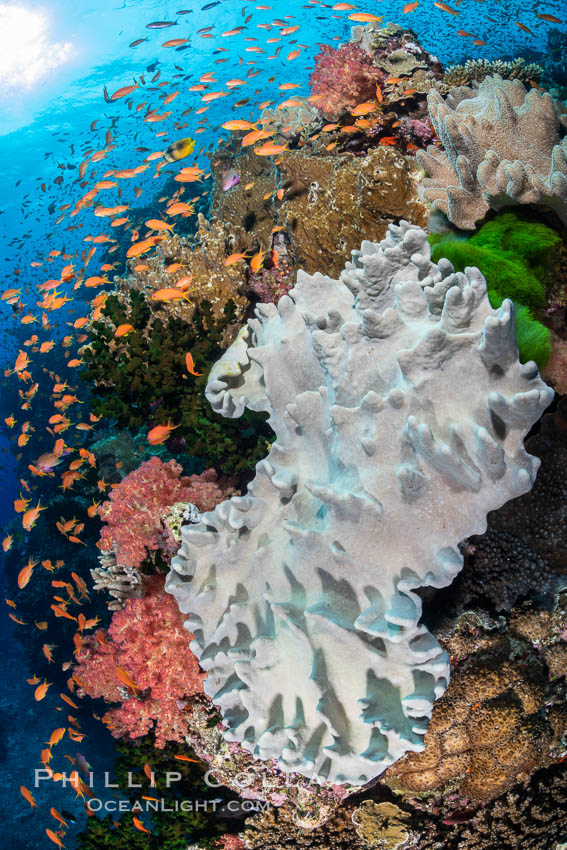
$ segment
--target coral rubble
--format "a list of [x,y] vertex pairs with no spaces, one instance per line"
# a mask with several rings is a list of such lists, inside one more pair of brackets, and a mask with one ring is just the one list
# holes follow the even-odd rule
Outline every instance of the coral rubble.
[[539,463],[523,451],[522,437],[554,396],[539,377],[534,363],[518,363],[511,301],[496,311],[489,306],[484,278],[475,268],[456,274],[448,261],[432,264],[425,232],[403,221],[379,244],[364,242],[338,280],[299,272],[295,288],[275,305],[259,305],[256,316],[211,371],[206,393],[215,411],[237,418],[247,408],[268,411],[276,438],[245,495],[222,503],[197,526],[185,529],[167,583],[195,636],[191,646],[208,675],[204,690],[222,710],[226,736],[262,759],[277,758],[280,768],[332,783],[364,784],[409,750],[420,751],[434,701],[445,691],[449,670],[448,657],[420,621],[421,603],[417,588],[447,586],[463,566],[457,543],[469,534],[485,531],[487,512],[530,489]]
[[419,163],[429,175],[423,182],[423,193],[426,200],[446,215],[453,224],[462,229],[473,229],[489,210],[517,204],[538,204],[552,208],[562,221],[567,221],[567,140],[560,135],[561,121],[553,98],[534,89],[528,92],[519,80],[503,80],[498,74],[486,78],[474,88],[464,87],[452,90],[445,100],[436,90],[428,94],[428,108],[433,125],[443,145],[443,152],[433,145],[416,154]]

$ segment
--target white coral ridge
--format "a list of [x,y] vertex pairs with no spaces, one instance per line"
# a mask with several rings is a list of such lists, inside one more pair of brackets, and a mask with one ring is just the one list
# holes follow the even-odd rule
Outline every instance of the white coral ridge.
[[448,686],[449,658],[420,620],[422,605],[418,588],[447,586],[463,566],[458,541],[486,529],[486,513],[532,488],[539,461],[523,451],[523,436],[553,399],[532,361],[521,366],[515,341],[514,310],[510,300],[494,311],[488,302],[485,279],[475,267],[456,274],[448,261],[432,264],[425,231],[403,221],[380,243],[364,242],[338,280],[299,271],[295,288],[276,305],[259,304],[254,318],[211,371],[206,393],[214,410],[232,418],[241,415],[245,407],[268,412],[275,439],[244,496],[231,498],[204,515],[199,525],[182,529],[182,544],[166,583],[195,635],[191,647],[208,675],[204,689],[222,711],[226,739],[238,742],[259,759],[277,758],[281,768],[322,782],[364,784],[406,752],[421,750],[433,704]]
[[567,223],[567,137],[560,141],[560,121],[551,95],[533,89],[528,93],[520,80],[504,80],[498,75],[486,77],[475,89],[460,87],[444,101],[438,91],[428,94],[428,107],[431,120],[444,148],[440,150],[433,145],[417,153],[418,162],[430,176],[423,180],[423,197],[435,207],[445,213],[451,222],[461,229],[474,229],[476,222],[484,217],[490,208],[496,209],[517,204],[540,204],[552,208],[563,221]]

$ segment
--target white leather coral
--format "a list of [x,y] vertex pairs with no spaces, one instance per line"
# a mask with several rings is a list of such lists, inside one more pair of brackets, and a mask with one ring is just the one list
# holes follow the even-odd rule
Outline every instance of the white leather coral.
[[276,305],[265,303],[211,372],[206,393],[215,411],[238,417],[246,407],[268,411],[275,437],[267,458],[259,463],[246,495],[223,502],[194,526],[185,528],[167,583],[195,636],[191,646],[208,674],[204,690],[222,710],[226,739],[238,742],[260,759],[277,758],[281,768],[326,782],[364,784],[409,750],[421,750],[434,700],[443,693],[449,678],[449,658],[420,620],[421,602],[417,588],[447,586],[462,567],[458,541],[485,530],[487,513],[531,488],[539,461],[524,452],[522,438],[550,402],[554,393],[541,380],[534,362],[520,365],[515,341],[513,305],[508,300],[496,311],[488,303],[485,280],[477,268],[455,274],[449,262],[431,263],[425,231],[402,221],[380,244],[364,242],[338,280],[299,272],[295,288]]

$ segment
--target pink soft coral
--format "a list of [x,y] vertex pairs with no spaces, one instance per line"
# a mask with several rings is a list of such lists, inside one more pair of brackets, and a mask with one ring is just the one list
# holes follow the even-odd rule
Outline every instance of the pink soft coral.
[[226,834],[221,836],[216,843],[224,850],[245,850],[246,846],[238,835],[230,834]]
[[[134,738],[147,734],[155,727],[155,746],[162,749],[167,741],[184,742],[188,731],[184,710],[186,701],[192,696],[202,692],[203,675],[188,645],[193,636],[183,628],[183,618],[173,597],[165,593],[163,577],[156,575],[149,579],[146,586],[148,593],[143,599],[129,599],[123,609],[114,613],[108,632],[100,630],[94,638],[86,638],[82,648],[77,655],[78,664],[74,672],[74,679],[84,694],[122,704],[109,710],[104,718],[114,737]],[[117,668],[129,675],[136,687],[135,694],[117,677]]]
[[181,476],[182,466],[173,460],[166,463],[154,456],[124,478],[120,484],[111,491],[109,500],[100,507],[99,515],[108,524],[102,528],[100,545],[103,550],[114,549],[117,562],[125,566],[138,567],[151,551],[161,549],[167,552],[177,548],[169,530],[163,525],[162,520],[168,509],[177,502],[193,502],[201,512],[211,510],[234,491],[218,482],[216,473],[212,468],[199,475]]
[[343,109],[350,109],[363,102],[374,97],[376,93],[376,85],[386,78],[385,73],[372,64],[371,59],[359,45],[347,44],[336,49],[328,45],[323,45],[315,58],[315,67],[309,80],[312,93],[321,97],[314,101],[319,110],[328,118],[337,118]]

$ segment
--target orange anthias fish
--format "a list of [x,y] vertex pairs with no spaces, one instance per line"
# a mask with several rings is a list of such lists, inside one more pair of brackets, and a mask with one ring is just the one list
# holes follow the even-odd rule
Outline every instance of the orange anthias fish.
[[246,258],[248,253],[244,252],[245,253],[236,253],[232,254],[224,260],[224,265],[229,266]]
[[368,101],[370,102],[365,102],[358,105],[350,112],[354,116],[364,116],[377,109],[377,103]]
[[191,375],[196,376],[202,376],[204,373],[199,373],[195,371],[195,367],[194,363],[193,358],[190,352],[186,353],[186,366],[187,370]]
[[151,831],[146,828],[143,824],[140,819],[135,816],[133,816],[132,820],[135,827],[140,831],[146,833],[151,834]]
[[49,687],[52,685],[45,680],[44,682],[38,686],[35,690],[34,695],[34,699],[37,701],[41,701],[45,696]]
[[459,13],[446,4],[442,2],[434,2],[434,4],[433,5],[439,8],[444,11],[449,13],[457,17]]
[[118,679],[124,684],[128,687],[137,695],[138,690],[137,686],[131,677],[126,671],[119,667],[115,667],[115,673]]
[[257,125],[243,119],[236,119],[224,123],[222,126],[224,129],[233,130],[252,130],[256,129]]
[[289,150],[287,143],[283,145],[279,145],[272,142],[269,142],[257,148],[254,149],[254,153],[259,156],[273,156]]
[[152,294],[152,300],[167,302],[183,299],[190,303],[191,303],[185,292],[178,289],[169,288],[165,288],[157,291]]
[[356,14],[349,15],[348,18],[357,22],[365,23],[378,22],[383,18],[370,13],[354,13]]
[[33,527],[39,516],[40,511],[47,509],[41,506],[39,499],[36,506],[25,511],[22,518],[22,525],[25,531],[30,531]]
[[118,326],[114,334],[114,338],[120,338],[125,336],[130,333],[135,331],[134,327],[130,323],[126,323]]
[[46,828],[45,832],[52,842],[56,844],[60,848],[65,848],[59,836],[55,832],[48,828]]
[[256,273],[263,267],[264,258],[267,253],[267,251],[260,250],[252,257],[251,262],[251,268],[254,273]]
[[32,793],[24,785],[20,785],[20,792],[24,798],[30,805],[32,808],[37,807],[35,800]]
[[171,432],[180,426],[174,425],[168,422],[168,424],[156,426],[149,431],[147,436],[148,442],[152,445],[158,445],[163,443],[168,439]]
[[55,807],[51,807],[50,809],[50,813],[62,826],[67,827],[69,827],[67,823],[60,814]]
[[18,575],[17,582],[19,589],[23,589],[29,582],[33,573],[34,567],[40,562],[37,560],[33,561],[30,555],[27,565],[21,570]]
[[64,736],[66,731],[66,727],[62,727],[56,729],[52,732],[49,740],[47,744],[50,748],[58,744],[62,740]]

